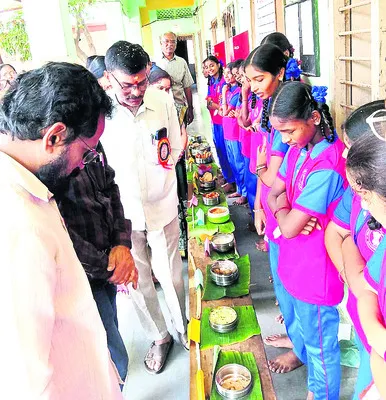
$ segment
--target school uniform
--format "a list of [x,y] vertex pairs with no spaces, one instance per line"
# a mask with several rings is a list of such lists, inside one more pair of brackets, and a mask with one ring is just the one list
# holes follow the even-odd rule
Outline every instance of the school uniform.
[[[338,400],[341,371],[340,366],[340,352],[338,342],[339,315],[336,306],[343,299],[343,285],[339,278],[338,273],[327,253],[324,243],[325,230],[342,195],[346,186],[345,171],[345,160],[341,157],[344,147],[343,143],[337,138],[333,144],[324,139],[313,147],[310,151],[293,147],[287,152],[277,176],[285,182],[287,197],[293,210],[297,209],[317,218],[322,230],[315,229],[310,235],[298,235],[290,240],[280,236],[280,249],[278,274],[285,290],[286,302],[290,303],[294,309],[298,330],[289,336],[295,347],[295,353],[308,367],[308,390],[314,392],[314,400]],[[301,340],[306,351],[305,358]]]
[[[237,190],[242,196],[247,197],[246,187],[244,181],[244,159],[241,153],[241,145],[239,141],[239,127],[237,122],[237,118],[225,116],[222,119],[225,143],[228,159],[236,184]],[[230,87],[227,92],[224,101],[226,105],[235,110],[240,92],[240,88],[237,84]]]
[[[250,172],[251,138],[251,131],[243,128],[239,126],[239,140],[241,148],[241,153],[243,157],[244,161],[244,182],[247,194],[248,203],[251,211],[253,213],[255,199],[256,195],[257,183],[257,177],[254,173]],[[242,106],[242,99],[240,95],[238,102],[236,106],[236,110],[241,110]],[[248,102],[251,103],[251,93],[248,97]]]
[[[366,263],[368,262],[381,242],[385,234],[385,228],[375,230],[371,230],[367,223],[371,216],[368,211],[362,209],[360,197],[353,193],[353,189],[347,188],[334,213],[333,220],[337,225],[350,230],[353,239]],[[372,382],[372,375],[370,367],[370,353],[371,349],[364,332],[359,317],[357,307],[357,299],[349,288],[348,293],[347,310],[351,318],[356,334],[356,340],[360,354],[360,363],[356,385],[353,400],[359,400],[359,394]]]
[[[209,111],[211,116],[212,124],[213,139],[216,150],[217,155],[222,173],[225,180],[229,183],[234,183],[235,181],[231,167],[228,160],[224,137],[222,122],[222,117],[219,115],[218,110],[214,110],[210,109]],[[223,76],[221,79],[211,79],[211,83],[208,87],[208,99],[210,98],[213,102],[217,104],[221,104],[221,98],[222,88],[225,83]]]

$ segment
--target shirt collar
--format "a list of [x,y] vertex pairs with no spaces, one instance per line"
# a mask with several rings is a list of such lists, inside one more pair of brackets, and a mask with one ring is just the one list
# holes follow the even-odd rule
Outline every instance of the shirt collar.
[[0,164],[6,164],[5,168],[0,168],[4,171],[10,171],[6,179],[24,188],[28,192],[35,197],[45,202],[49,202],[53,195],[43,183],[31,172],[11,157],[4,153],[0,151]]
[[165,59],[170,62],[176,60],[176,56],[174,52],[172,59],[171,57],[170,61],[162,52],[162,59]]
[[130,110],[127,109],[119,103],[115,94],[113,91],[108,91],[108,93],[111,98],[116,109],[121,109],[126,113],[133,118],[137,117],[139,115],[144,112],[147,109],[154,111],[156,110],[156,105],[158,104],[156,96],[154,96],[154,93],[152,94],[153,91],[158,91],[158,89],[153,89],[153,88],[149,86],[146,90],[143,100],[142,104],[139,108],[137,113],[135,117]]

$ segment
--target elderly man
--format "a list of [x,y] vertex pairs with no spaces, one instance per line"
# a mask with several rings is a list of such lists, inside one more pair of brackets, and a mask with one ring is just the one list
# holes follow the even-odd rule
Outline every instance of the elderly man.
[[189,124],[193,121],[194,116],[193,107],[193,103],[191,87],[194,82],[187,64],[185,60],[175,54],[177,42],[177,37],[175,33],[171,32],[167,32],[162,35],[160,43],[161,43],[162,56],[156,61],[156,65],[168,72],[172,79],[172,90],[175,103],[180,121]]
[[105,332],[84,271],[77,257],[53,196],[66,178],[74,169],[83,167],[95,158],[95,148],[104,129],[105,116],[109,116],[112,110],[111,102],[92,74],[80,66],[64,63],[49,63],[41,68],[21,74],[7,92],[0,106],[0,166],[2,173],[0,177],[0,244],[0,267],[6,280],[0,293],[2,308],[2,327],[0,334],[1,373],[0,378],[0,397],[6,399],[37,399],[58,400],[81,399],[122,399],[117,372],[110,359]]
[[123,41],[119,41],[109,48],[105,56],[106,74],[112,87],[111,93],[117,108],[116,113],[106,126],[106,133],[102,142],[107,155],[116,172],[116,181],[119,186],[125,217],[132,221],[132,253],[139,274],[137,290],[131,292],[133,303],[141,323],[148,337],[153,341],[144,361],[146,370],[152,374],[161,372],[167,358],[173,339],[168,330],[161,310],[151,274],[152,270],[164,290],[165,299],[180,340],[186,347],[186,337],[185,294],[182,273],[182,261],[178,249],[179,229],[177,213],[177,185],[174,166],[182,149],[179,124],[172,99],[165,92],[148,88],[148,56],[141,46]]

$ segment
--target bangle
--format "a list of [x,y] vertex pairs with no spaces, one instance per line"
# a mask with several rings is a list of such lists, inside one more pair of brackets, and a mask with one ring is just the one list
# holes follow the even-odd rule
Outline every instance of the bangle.
[[258,176],[259,175],[258,173],[260,170],[268,168],[267,167],[267,165],[258,165],[256,168],[255,174]]
[[260,209],[253,209],[254,214],[255,213],[260,212],[265,210],[262,208],[258,208]]
[[288,206],[284,206],[282,207],[278,207],[280,208],[276,209],[273,215],[274,215],[274,218],[276,218],[278,212],[279,212],[285,209],[290,210],[292,209]]

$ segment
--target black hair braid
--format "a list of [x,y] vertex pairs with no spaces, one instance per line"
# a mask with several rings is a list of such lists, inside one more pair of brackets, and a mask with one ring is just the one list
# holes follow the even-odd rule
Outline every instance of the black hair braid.
[[251,101],[251,108],[254,109],[255,109],[257,100],[257,96],[256,94],[252,92]]
[[219,73],[219,75],[218,80],[220,81],[222,79],[223,75],[223,67],[220,62]]
[[327,105],[328,104],[323,103],[320,108],[321,110],[324,121],[328,126],[330,131],[329,135],[326,138],[326,139],[329,143],[333,143],[335,139],[335,130],[332,117],[330,113],[329,108]]
[[207,85],[210,86],[211,85],[211,81],[212,77],[210,76],[208,76],[207,79]]
[[368,219],[367,224],[370,230],[378,230],[382,228],[382,226],[372,215],[369,220]]
[[265,99],[264,101],[263,99],[263,108],[261,120],[261,127],[266,130],[268,131],[269,127],[268,128],[269,118],[268,108],[269,104],[269,99]]
[[241,104],[242,100],[242,92],[241,89],[239,93],[239,98],[238,100]]

